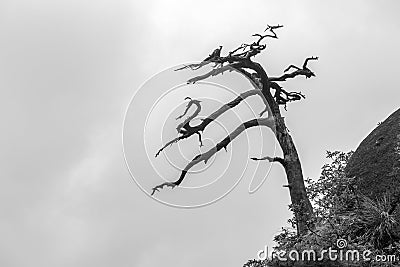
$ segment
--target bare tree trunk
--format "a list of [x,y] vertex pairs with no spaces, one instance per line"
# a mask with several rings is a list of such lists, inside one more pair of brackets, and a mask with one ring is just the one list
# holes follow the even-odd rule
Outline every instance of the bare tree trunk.
[[286,173],[292,206],[295,215],[297,226],[297,230],[299,235],[307,233],[311,219],[313,215],[313,211],[312,206],[307,196],[304,181],[301,163],[300,162],[297,151],[292,138],[288,132],[284,123],[283,119],[280,115],[276,119],[276,127],[279,128],[276,132],[276,137],[280,145],[284,155],[284,168]]
[[279,106],[270,93],[270,89],[269,89],[270,83],[265,80],[264,85],[268,90],[262,90],[263,94],[270,106],[270,110],[273,115],[276,129],[274,133],[279,144],[283,152],[284,157],[283,160],[279,161],[283,166],[287,177],[288,185],[291,201],[291,206],[295,216],[298,235],[302,235],[308,232],[309,227],[311,227],[310,223],[313,216],[313,209],[306,192],[301,163],[293,140],[287,129],[284,119],[281,115]]
[[[194,157],[181,172],[179,179],[174,182],[165,182],[152,188],[152,195],[164,187],[172,187],[179,186],[185,177],[189,169],[200,162],[207,163],[210,157],[226,146],[236,137],[248,128],[258,126],[265,126],[273,130],[283,152],[284,158],[276,157],[251,158],[255,160],[267,160],[271,162],[279,162],[284,168],[286,172],[291,201],[291,208],[295,216],[298,234],[302,235],[307,233],[312,226],[313,208],[307,196],[301,165],[295,145],[292,138],[288,132],[284,119],[281,115],[279,106],[284,105],[285,109],[287,103],[300,100],[306,97],[300,92],[289,92],[278,84],[299,76],[310,78],[316,75],[306,66],[310,60],[318,60],[318,57],[309,57],[305,59],[302,67],[291,65],[284,70],[284,74],[277,77],[269,77],[261,64],[250,59],[265,49],[266,45],[260,42],[266,38],[278,38],[274,31],[283,25],[267,26],[268,33],[252,35],[259,39],[251,44],[244,44],[229,52],[227,56],[221,56],[221,46],[215,50],[207,59],[197,64],[186,65],[176,70],[190,69],[195,70],[214,62],[215,64],[212,70],[204,74],[189,79],[187,83],[194,83],[225,72],[235,70],[242,74],[250,80],[255,89],[243,93],[232,101],[226,104],[202,121],[199,125],[191,126],[190,121],[196,116],[201,108],[199,103],[196,113],[178,127],[180,136],[170,141],[157,152],[156,156],[166,148],[172,144],[196,134],[199,136],[201,145],[201,133],[209,124],[226,111],[236,106],[244,99],[252,95],[260,94],[265,104],[265,109],[260,113],[260,117],[268,110],[268,118],[254,119],[243,123],[213,148]],[[196,100],[191,100],[187,108],[194,104]]]

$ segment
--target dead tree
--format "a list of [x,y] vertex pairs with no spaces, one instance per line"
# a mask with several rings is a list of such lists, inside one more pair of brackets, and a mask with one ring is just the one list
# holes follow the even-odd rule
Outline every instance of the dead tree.
[[[177,127],[179,136],[166,144],[157,152],[156,157],[167,147],[179,141],[190,137],[195,134],[199,137],[200,145],[202,145],[201,138],[201,132],[212,122],[229,109],[233,108],[249,96],[259,95],[265,104],[265,108],[260,114],[260,118],[256,118],[243,123],[221,141],[212,148],[194,157],[181,172],[180,178],[173,182],[166,182],[156,186],[152,190],[152,195],[157,191],[165,187],[173,188],[180,185],[184,179],[189,169],[201,162],[205,163],[222,148],[226,148],[231,141],[244,131],[252,127],[266,126],[272,130],[283,152],[283,158],[266,156],[262,158],[251,158],[255,160],[267,160],[271,162],[278,162],[285,170],[288,183],[285,187],[289,189],[291,201],[291,206],[295,216],[298,234],[305,234],[312,227],[313,209],[307,196],[303,177],[302,168],[294,142],[286,126],[280,110],[280,106],[286,107],[287,103],[300,100],[305,97],[301,92],[291,92],[284,90],[280,84],[285,81],[299,76],[310,78],[316,75],[308,67],[309,60],[318,60],[318,57],[308,57],[301,68],[291,64],[281,76],[269,76],[261,64],[252,59],[267,47],[263,42],[268,38],[278,39],[275,30],[284,27],[280,25],[267,27],[263,34],[253,34],[256,40],[252,43],[241,45],[224,56],[221,53],[221,46],[213,51],[205,60],[197,64],[186,65],[176,70],[190,69],[195,70],[210,64],[214,64],[211,71],[199,76],[189,79],[187,83],[193,83],[233,70],[240,73],[249,79],[254,89],[244,92],[230,102],[225,104],[198,124],[194,126],[190,125],[191,120],[197,116],[201,108],[200,101],[190,99],[183,117],[192,105],[197,105],[196,112]],[[267,111],[268,117],[261,117]]]

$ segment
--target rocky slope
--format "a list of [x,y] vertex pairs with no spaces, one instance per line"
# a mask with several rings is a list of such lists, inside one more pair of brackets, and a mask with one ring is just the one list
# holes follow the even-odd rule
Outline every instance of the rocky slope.
[[[391,198],[392,203],[399,197],[400,191],[400,108],[393,113],[384,121],[377,126],[361,143],[351,158],[346,168],[347,177],[356,177],[357,189],[362,193],[373,199],[381,198],[385,195]],[[395,216],[398,222],[400,222],[400,208],[398,204],[394,212]]]

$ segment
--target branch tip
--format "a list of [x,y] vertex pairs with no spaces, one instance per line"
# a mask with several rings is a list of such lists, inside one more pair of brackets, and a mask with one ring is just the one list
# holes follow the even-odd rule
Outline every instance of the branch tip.
[[164,186],[169,187],[173,188],[172,189],[178,185],[174,182],[165,182],[152,188],[152,192],[151,195],[152,197],[157,190],[158,193],[161,188],[162,190]]

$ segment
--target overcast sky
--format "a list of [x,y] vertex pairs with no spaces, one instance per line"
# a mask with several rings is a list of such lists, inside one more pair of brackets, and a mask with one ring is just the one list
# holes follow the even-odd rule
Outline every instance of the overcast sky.
[[[179,209],[166,206],[148,197],[133,181],[124,162],[121,139],[125,111],[133,95],[147,79],[168,68],[190,61],[201,60],[220,44],[228,51],[251,39],[251,34],[264,30],[267,24],[283,24],[278,40],[268,40],[268,50],[256,57],[270,75],[278,75],[290,64],[300,65],[307,56],[319,56],[320,60],[309,64],[318,77],[308,80],[301,78],[287,83],[288,89],[302,91],[307,97],[304,101],[289,105],[288,111],[283,113],[299,151],[305,177],[317,178],[324,163],[326,150],[354,150],[365,136],[381,121],[399,107],[399,85],[400,39],[398,34],[400,2],[396,1],[217,1],[124,1],[109,0],[88,1],[31,1],[0,1],[0,117],[2,122],[0,144],[0,266],[97,266],[133,266],[138,267],[173,266],[240,266],[266,245],[271,246],[273,237],[290,216],[287,207],[289,200],[287,189],[282,187],[286,179],[280,166],[273,166],[266,182],[256,194],[248,194],[247,189],[251,177],[245,177],[231,194],[212,205],[196,209]],[[237,140],[229,147],[233,153],[242,143]],[[268,170],[267,165],[260,164],[261,173]],[[176,114],[184,111],[181,105]],[[173,168],[170,174],[178,175]],[[136,155],[145,159],[147,155]]]

